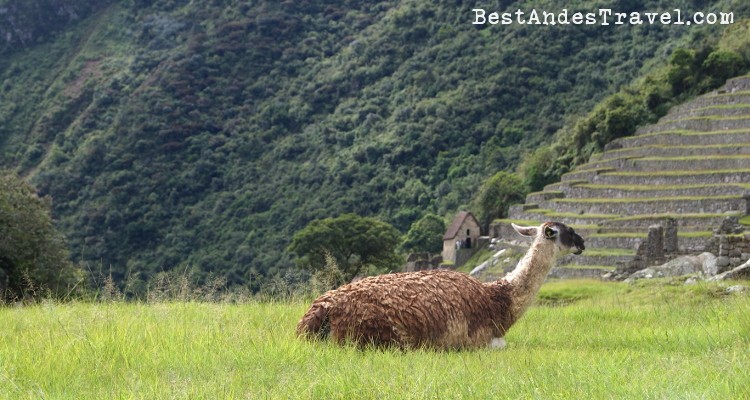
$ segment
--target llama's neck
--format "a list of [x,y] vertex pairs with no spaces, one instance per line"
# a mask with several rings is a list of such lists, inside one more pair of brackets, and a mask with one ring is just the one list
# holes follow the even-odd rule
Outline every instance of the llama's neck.
[[557,253],[555,246],[550,243],[545,243],[543,239],[535,239],[530,248],[514,270],[504,278],[509,283],[512,288],[512,313],[514,321],[520,318],[533,301],[538,291],[545,280],[554,263]]

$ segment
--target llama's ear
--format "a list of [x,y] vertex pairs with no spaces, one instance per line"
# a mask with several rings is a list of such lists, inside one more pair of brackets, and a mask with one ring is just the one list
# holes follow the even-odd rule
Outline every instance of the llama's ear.
[[544,234],[546,238],[554,238],[558,233],[559,232],[555,229],[549,226],[545,226],[544,229]]
[[537,233],[537,227],[526,227],[517,225],[513,223],[512,222],[512,226],[521,236],[535,237]]

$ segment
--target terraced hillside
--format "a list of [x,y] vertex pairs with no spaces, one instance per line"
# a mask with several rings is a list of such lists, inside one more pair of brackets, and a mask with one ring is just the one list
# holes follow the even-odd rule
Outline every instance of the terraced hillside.
[[574,268],[582,274],[594,274],[626,265],[634,256],[638,245],[646,238],[649,226],[674,217],[678,228],[678,246],[681,253],[701,252],[711,234],[728,215],[737,216],[740,220],[750,212],[750,75],[729,80],[722,88],[674,108],[656,124],[639,129],[634,136],[618,139],[607,145],[603,153],[594,155],[589,162],[564,175],[561,182],[546,186],[543,191],[529,194],[524,205],[512,206],[507,220],[500,221],[498,230],[504,232],[502,225],[509,222],[536,223],[545,220],[558,220],[570,224],[586,238],[587,250],[583,256],[564,258],[559,265],[567,268]]

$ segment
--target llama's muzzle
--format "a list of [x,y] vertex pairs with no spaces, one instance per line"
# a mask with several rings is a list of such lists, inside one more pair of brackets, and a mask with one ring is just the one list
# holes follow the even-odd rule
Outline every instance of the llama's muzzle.
[[584,240],[578,235],[575,236],[574,241],[575,250],[572,254],[580,255],[585,249]]

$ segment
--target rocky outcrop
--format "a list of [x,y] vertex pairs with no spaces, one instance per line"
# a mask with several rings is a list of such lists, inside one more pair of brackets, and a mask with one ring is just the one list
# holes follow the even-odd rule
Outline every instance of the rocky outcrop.
[[709,281],[732,280],[746,279],[750,279],[750,261],[749,261],[729,271],[719,274],[708,279]]
[[[707,252],[696,256],[687,256],[679,257],[659,266],[645,268],[628,275],[624,282],[633,282],[637,280],[670,277],[682,277],[686,276],[685,285],[694,284],[703,280],[710,282],[730,280],[746,280],[750,279],[750,261],[747,262],[728,271],[720,272],[721,270],[717,264],[717,256]],[[741,292],[747,290],[747,286],[737,285],[727,288],[727,292]]]
[[706,276],[713,276],[717,273],[716,260],[716,256],[710,253],[706,252],[696,256],[682,256],[669,261],[661,265],[642,269],[631,274],[625,281],[630,282],[641,279],[647,279],[667,277],[682,276],[694,274],[700,274]]

